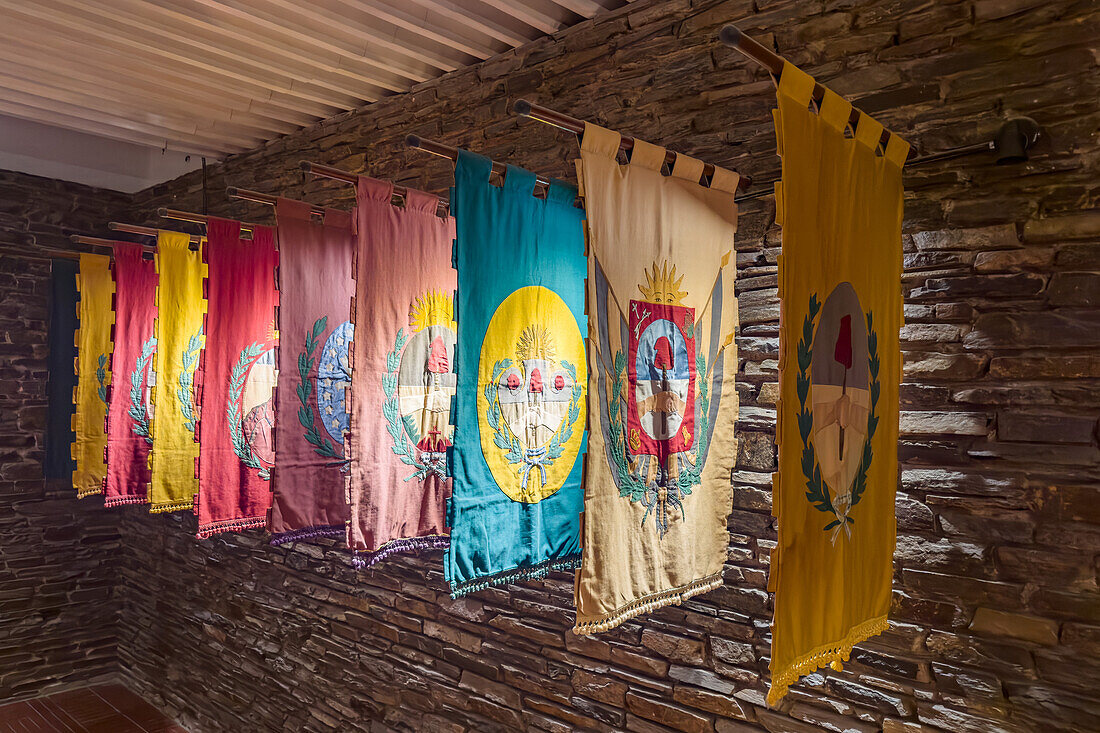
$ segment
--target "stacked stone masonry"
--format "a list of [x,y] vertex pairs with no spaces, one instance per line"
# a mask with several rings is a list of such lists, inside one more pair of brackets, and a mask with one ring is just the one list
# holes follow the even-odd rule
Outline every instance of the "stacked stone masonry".
[[[510,114],[511,102],[525,97],[768,181],[779,173],[770,113],[775,93],[763,70],[715,42],[720,25],[733,21],[928,152],[988,139],[1007,115],[1031,115],[1046,134],[1029,164],[1001,167],[980,156],[910,170],[906,175],[904,375],[893,605],[889,632],[858,647],[842,671],[823,670],[796,686],[775,711],[764,707],[769,649],[768,557],[777,540],[771,506],[777,366],[776,258],[782,242],[770,197],[744,203],[736,244],[739,283],[741,430],[725,587],[589,639],[572,635],[572,577],[491,589],[454,602],[445,591],[438,553],[396,560],[359,573],[333,545],[270,549],[259,532],[195,541],[192,516],[146,514],[138,508],[93,512],[51,496],[53,511],[37,514],[7,492],[41,493],[41,481],[4,461],[0,522],[18,521],[24,535],[53,537],[51,567],[35,571],[44,583],[88,584],[90,576],[108,578],[101,599],[68,591],[68,611],[98,617],[85,628],[52,630],[53,643],[69,638],[108,673],[115,671],[114,645],[82,641],[116,613],[117,669],[129,684],[192,730],[678,731],[1010,731],[1100,729],[1100,592],[1096,586],[1100,548],[1100,175],[1100,82],[1094,43],[1100,12],[1091,2],[1016,0],[640,1],[618,11],[210,167],[205,199],[212,214],[270,223],[271,209],[225,199],[226,184],[348,208],[351,187],[303,177],[296,163],[313,160],[443,193],[451,181],[448,163],[403,146],[410,131],[570,179],[576,138]],[[40,415],[45,276],[41,263],[4,256],[3,345],[20,356],[3,370],[3,452],[24,465],[41,453],[41,422],[16,427],[12,409]],[[158,225],[157,206],[202,210],[205,195],[197,172],[122,201],[104,201],[102,216],[88,217],[68,198],[59,203],[90,231],[111,217]],[[0,694],[25,693],[21,633],[42,628],[32,609],[0,624]],[[42,557],[42,549],[5,531],[1,567]],[[17,231],[10,242],[26,250],[35,245]],[[99,559],[86,574],[71,563]]]

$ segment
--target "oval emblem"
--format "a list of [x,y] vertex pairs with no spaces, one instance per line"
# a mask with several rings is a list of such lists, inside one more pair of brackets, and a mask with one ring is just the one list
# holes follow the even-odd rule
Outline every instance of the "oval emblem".
[[335,444],[342,447],[344,440],[344,433],[349,427],[349,415],[346,409],[346,391],[350,384],[350,371],[348,361],[348,353],[354,330],[353,326],[349,321],[345,321],[334,329],[325,342],[318,366],[317,381],[317,405],[326,431]]
[[542,286],[529,286],[515,291],[498,306],[489,323],[481,348],[478,378],[478,417],[483,455],[498,486],[512,500],[533,503],[549,497],[562,487],[573,468],[584,438],[585,397],[587,374],[584,342],[575,316],[558,294]]
[[851,489],[861,462],[868,428],[868,418],[871,408],[867,326],[858,296],[850,283],[844,281],[832,291],[824,302],[812,344],[810,391],[813,420],[812,438],[823,480],[833,496],[833,505],[843,517],[851,503]]

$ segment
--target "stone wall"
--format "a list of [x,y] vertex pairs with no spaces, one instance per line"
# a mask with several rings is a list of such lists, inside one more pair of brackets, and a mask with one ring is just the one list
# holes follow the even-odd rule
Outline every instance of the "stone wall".
[[99,498],[76,502],[70,484],[47,483],[41,478],[46,416],[47,331],[50,261],[41,257],[44,248],[68,248],[68,234],[96,232],[130,200],[126,195],[0,170],[0,701],[33,696],[54,688],[77,685],[117,673],[118,576],[119,534],[117,517],[104,512]]
[[[1093,3],[1062,0],[702,0],[639,3],[212,167],[207,194],[210,213],[270,222],[271,209],[226,200],[220,191],[228,184],[347,207],[351,187],[303,179],[296,162],[311,159],[441,192],[450,182],[449,163],[403,147],[404,134],[414,131],[549,174],[570,177],[575,138],[510,114],[511,102],[524,96],[766,180],[778,174],[770,116],[775,94],[763,71],[714,40],[721,24],[732,20],[900,132],[926,153],[987,139],[1008,114],[1029,114],[1043,124],[1047,138],[1028,165],[1000,168],[983,155],[911,170],[906,176],[905,374],[892,629],[858,648],[844,670],[811,675],[774,710],[765,709],[770,613],[766,566],[776,538],[770,513],[777,347],[776,257],[781,242],[769,197],[744,203],[737,243],[739,265],[741,437],[725,587],[588,640],[571,635],[571,577],[487,590],[456,602],[445,593],[438,553],[392,561],[372,572],[355,572],[337,550],[312,544],[272,550],[258,533],[196,541],[193,517],[117,512],[123,537],[119,658],[128,682],[193,730],[460,730],[811,731],[1010,731],[1100,729],[1100,593],[1097,588],[1100,499],[1100,221],[1097,186],[1100,79],[1093,47],[1099,12]],[[201,178],[195,173],[136,196],[128,218],[156,223],[155,207],[201,208]]]

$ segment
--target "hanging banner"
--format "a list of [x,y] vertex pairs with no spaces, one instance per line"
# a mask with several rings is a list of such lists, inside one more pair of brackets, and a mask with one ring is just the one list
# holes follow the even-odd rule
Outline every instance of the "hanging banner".
[[51,264],[51,281],[49,327],[48,382],[47,389],[48,401],[44,473],[45,479],[69,479],[75,467],[70,450],[75,437],[73,432],[74,398],[76,386],[76,340],[78,297],[76,280],[79,267],[76,259],[52,259]]
[[783,252],[779,264],[779,290],[782,303],[780,337],[780,393],[777,432],[779,471],[773,478],[773,513],[778,519],[778,547],[773,552],[769,585],[775,593],[769,705],[774,705],[800,676],[847,659],[852,646],[886,629],[891,596],[900,381],[902,167],[910,146],[893,134],[884,152],[877,152],[883,126],[862,114],[851,139],[844,134],[853,107],[828,89],[818,112],[809,110],[814,79],[788,63],[782,73],[775,118],[778,147],[782,160],[782,183],[776,185],[777,222],[783,229]]
[[733,198],[738,174],[717,168],[708,187],[700,184],[703,162],[678,154],[670,176],[662,176],[666,150],[635,139],[629,165],[618,165],[619,134],[586,124],[577,168],[588,215],[589,254],[588,273],[590,395],[588,419],[592,429],[585,478],[583,561],[576,582],[577,634],[606,631],[637,615],[719,587],[728,545],[727,517],[731,508],[731,473],[737,453],[734,429],[737,413],[735,333],[737,314],[734,292],[735,263],[732,257],[737,211]]
[[151,398],[154,416],[151,425],[154,447],[151,460],[150,512],[158,513],[193,509],[195,495],[198,489],[197,464],[199,449],[195,434],[199,411],[195,398],[195,378],[204,341],[203,323],[206,304],[203,294],[203,282],[207,274],[201,252],[190,250],[190,235],[160,230],[155,261],[158,274],[157,296],[158,315],[155,331],[157,346],[154,356],[154,377]]
[[446,547],[445,503],[452,489],[447,460],[453,436],[450,415],[456,384],[454,365],[456,338],[453,303],[456,277],[450,263],[455,220],[437,216],[438,197],[409,188],[403,207],[392,204],[393,184],[360,176],[357,192],[357,239],[354,270],[355,283],[350,446],[351,468],[347,485],[352,510],[347,539],[359,566],[369,566],[396,552]]
[[106,422],[112,346],[114,282],[111,273],[111,259],[102,255],[80,254],[77,280],[79,299],[79,325],[76,335],[77,355],[76,360],[77,386],[74,395],[75,410],[72,426],[75,437],[70,455],[77,465],[71,478],[79,498],[103,493],[106,476],[106,449],[107,443]]
[[317,536],[344,536],[347,530],[348,508],[345,492],[345,434],[349,426],[345,394],[350,385],[349,349],[352,338],[351,309],[353,244],[351,214],[327,209],[324,222],[312,220],[310,204],[279,198],[276,207],[279,249],[279,331],[283,340],[278,352],[279,381],[276,392],[276,458],[272,481],[274,491],[269,527],[274,545]]
[[581,481],[587,372],[582,334],[585,328],[583,211],[573,206],[577,189],[560,181],[552,181],[546,200],[534,197],[535,174],[509,165],[502,188],[490,184],[491,160],[460,150],[451,200],[457,226],[455,261],[458,272],[458,386],[454,448],[454,490],[449,509],[452,542],[444,572],[455,598],[491,585],[544,576],[549,570],[575,568],[580,559],[579,517],[582,507]]
[[115,307],[114,326],[114,347],[111,362],[112,386],[109,392],[108,415],[107,472],[105,507],[146,503],[150,478],[149,457],[153,442],[150,426],[152,415],[151,391],[153,378],[152,366],[157,345],[155,334],[157,274],[153,260],[144,259],[142,245],[118,243],[114,247]]
[[197,506],[199,539],[223,532],[266,526],[271,501],[270,474],[274,461],[274,394],[277,378],[275,354],[278,342],[274,311],[279,299],[274,278],[278,259],[272,227],[254,226],[252,241],[240,239],[240,222],[210,218],[207,225],[208,240],[204,249],[208,267],[206,341],[201,357],[200,418],[198,429],[200,448]]

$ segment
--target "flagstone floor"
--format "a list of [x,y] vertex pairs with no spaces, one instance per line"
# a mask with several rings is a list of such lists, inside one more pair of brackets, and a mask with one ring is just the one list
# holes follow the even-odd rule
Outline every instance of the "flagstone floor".
[[62,692],[44,697],[0,706],[0,733],[188,733],[185,729],[177,725],[139,697],[121,685],[111,684]]

